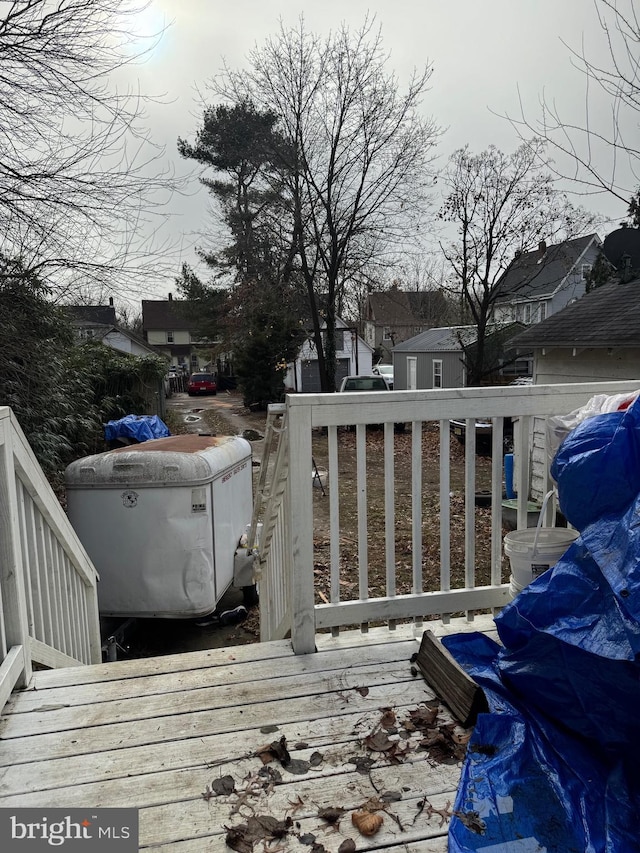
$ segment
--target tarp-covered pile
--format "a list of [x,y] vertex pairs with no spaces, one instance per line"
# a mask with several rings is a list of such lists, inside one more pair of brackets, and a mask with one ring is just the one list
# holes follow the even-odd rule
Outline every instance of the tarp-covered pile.
[[141,415],[129,414],[117,420],[111,420],[103,425],[106,442],[115,442],[120,439],[128,440],[133,443],[142,443],[146,441],[170,436],[170,432],[165,423],[156,415]]
[[582,534],[560,561],[521,592],[495,619],[502,646],[479,634],[451,636],[443,641],[453,655],[485,690],[492,713],[479,716],[468,750],[449,832],[449,853],[476,851],[491,853],[629,853],[640,850],[640,403],[638,399],[628,409],[592,416],[578,424],[562,442],[551,466],[563,514]]

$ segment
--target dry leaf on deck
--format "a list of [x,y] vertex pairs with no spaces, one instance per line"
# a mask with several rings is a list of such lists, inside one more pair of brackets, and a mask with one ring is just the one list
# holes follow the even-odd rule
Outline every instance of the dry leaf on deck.
[[385,752],[391,750],[397,743],[389,738],[386,732],[382,730],[379,730],[370,734],[364,738],[364,742],[369,749],[378,752]]
[[360,833],[365,836],[370,837],[376,834],[380,829],[383,823],[383,816],[366,811],[352,812],[351,818],[353,825],[357,828]]
[[396,716],[395,711],[391,708],[384,708],[382,716],[380,720],[380,725],[383,729],[388,730],[396,727]]
[[320,809],[319,810],[317,815],[328,823],[333,826],[337,826],[344,814],[344,809],[337,807],[329,807]]
[[283,735],[279,741],[274,741],[267,745],[258,749],[255,754],[262,760],[263,764],[267,764],[275,759],[279,761],[284,768],[291,762],[290,754],[287,749],[286,739]]

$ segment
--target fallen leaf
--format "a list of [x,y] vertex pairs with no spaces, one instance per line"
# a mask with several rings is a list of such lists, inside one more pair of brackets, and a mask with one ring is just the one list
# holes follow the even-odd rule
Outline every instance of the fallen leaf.
[[279,741],[272,741],[269,745],[259,748],[255,754],[262,760],[263,764],[267,764],[274,760],[278,760],[283,767],[287,767],[291,760],[287,747],[285,735],[283,735]]
[[323,762],[324,758],[323,754],[315,750],[310,757],[309,762],[312,767],[317,767]]
[[288,763],[284,767],[288,772],[297,775],[304,775],[309,771],[311,766],[309,761],[298,759],[290,759]]
[[367,747],[373,751],[380,752],[385,752],[393,748],[394,744],[394,741],[390,740],[386,732],[379,730],[370,734],[363,739]]
[[392,728],[395,728],[396,722],[396,714],[392,708],[384,708],[382,716],[380,720],[380,726],[387,731]]
[[338,849],[338,853],[355,853],[356,849],[356,845],[352,838],[346,838],[341,844]]
[[363,836],[371,837],[379,831],[383,823],[383,819],[381,815],[365,811],[352,812],[351,819],[353,824]]
[[357,687],[353,689],[363,697],[366,697],[369,693],[369,688],[367,687]]
[[218,796],[229,795],[235,792],[235,781],[233,777],[229,775],[225,775],[214,780],[211,784],[212,791]]
[[323,808],[318,811],[318,816],[333,826],[337,826],[344,814],[345,810],[338,807],[326,807],[328,808]]
[[353,756],[348,758],[349,762],[354,764],[357,772],[366,776],[374,765],[375,767],[375,760],[368,756]]
[[228,847],[238,853],[252,853],[253,849],[253,841],[250,841],[245,837],[245,833],[248,829],[246,825],[240,825],[233,828],[229,828],[226,834],[225,842]]

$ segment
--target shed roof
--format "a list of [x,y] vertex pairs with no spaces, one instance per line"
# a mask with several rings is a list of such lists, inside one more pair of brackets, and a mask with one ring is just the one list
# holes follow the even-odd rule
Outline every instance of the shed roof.
[[442,327],[427,330],[393,347],[393,352],[431,352],[435,351],[446,352],[454,352],[462,350],[462,344],[467,345],[474,342],[477,337],[477,326],[464,326]]
[[640,277],[624,283],[613,282],[603,285],[545,320],[530,327],[513,339],[513,344],[519,348],[549,347],[600,347],[604,348],[630,346],[640,347]]

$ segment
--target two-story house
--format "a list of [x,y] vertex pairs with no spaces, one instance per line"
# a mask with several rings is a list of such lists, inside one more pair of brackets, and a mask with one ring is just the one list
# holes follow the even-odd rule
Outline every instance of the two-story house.
[[108,305],[87,305],[65,306],[64,309],[80,340],[95,340],[120,352],[137,356],[148,356],[156,353],[139,336],[118,325],[113,301],[111,297]]
[[187,301],[174,299],[170,293],[168,300],[142,300],[142,325],[144,337],[150,347],[155,351],[167,357],[170,363],[186,373],[196,372],[207,367],[217,372],[222,361],[226,366],[228,354],[221,351],[222,340],[204,340],[198,332]]
[[391,362],[391,352],[393,347],[431,328],[438,327],[455,320],[451,311],[451,307],[443,293],[438,291],[405,291],[393,288],[388,291],[369,294],[366,301],[364,313],[364,339],[369,346],[379,354],[384,362]]
[[586,294],[588,277],[601,252],[602,242],[596,233],[547,246],[546,241],[541,241],[537,249],[516,256],[497,285],[499,294],[494,304],[492,320],[496,323],[518,322],[528,325],[540,322]]

